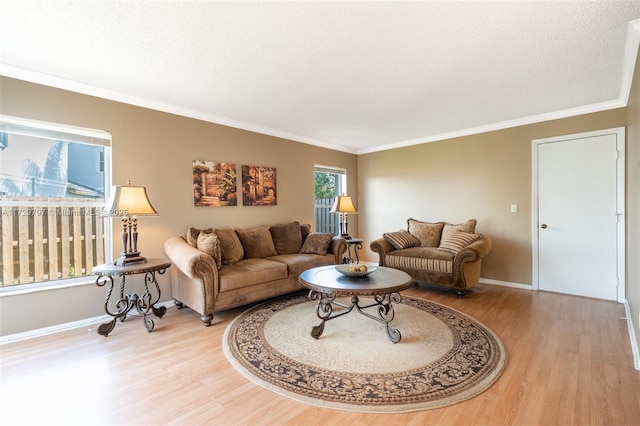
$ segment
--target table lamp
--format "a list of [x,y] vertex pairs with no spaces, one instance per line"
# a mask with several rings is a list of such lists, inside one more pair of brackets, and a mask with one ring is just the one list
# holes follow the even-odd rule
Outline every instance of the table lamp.
[[158,214],[151,204],[148,197],[145,187],[139,186],[131,186],[129,181],[127,186],[112,186],[110,197],[105,206],[106,212],[111,216],[122,216],[122,235],[123,251],[118,259],[114,261],[114,265],[123,266],[133,263],[144,262],[148,261],[145,257],[141,256],[137,248],[138,241],[137,220],[137,216],[158,216]]
[[347,221],[347,214],[357,214],[357,210],[354,205],[351,196],[338,196],[335,201],[330,211],[332,213],[338,213],[339,217],[341,237],[345,239],[351,239],[347,231],[348,226]]

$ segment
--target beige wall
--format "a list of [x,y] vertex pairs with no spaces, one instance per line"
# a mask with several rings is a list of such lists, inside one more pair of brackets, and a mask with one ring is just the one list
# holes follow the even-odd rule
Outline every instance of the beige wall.
[[[532,181],[532,140],[542,138],[624,126],[627,120],[627,112],[624,108],[453,139],[358,156],[359,203],[360,209],[359,220],[360,236],[368,241],[379,237],[385,232],[405,228],[408,217],[426,221],[446,221],[456,223],[475,217],[478,221],[477,231],[491,236],[494,244],[492,252],[483,262],[482,278],[513,284],[532,285],[531,195]],[[368,250],[365,257],[372,261],[377,261],[377,255]],[[510,204],[518,204],[518,213],[510,213]]]
[[[7,78],[0,78],[0,114],[110,131],[113,138],[113,184],[126,184],[128,179],[135,185],[146,186],[150,198],[160,216],[156,218],[140,218],[139,223],[140,238],[138,247],[146,257],[165,257],[162,244],[169,236],[184,233],[189,226],[203,227],[248,227],[296,220],[305,223],[313,223],[313,166],[319,164],[344,168],[352,179],[348,179],[348,193],[357,195],[357,161],[355,155],[214,124]],[[275,167],[277,171],[278,206],[194,207],[192,191],[192,163],[194,159],[235,162],[239,168],[242,164]],[[102,315],[105,291],[93,284],[88,286],[5,297],[0,297],[0,335],[7,335]],[[169,273],[160,277],[162,301],[170,300]],[[354,235],[358,233],[357,223],[352,220],[349,228]],[[121,252],[116,234],[114,254]],[[119,235],[118,222],[114,221],[115,233]]]
[[[377,256],[368,250],[368,243],[386,231],[404,228],[408,217],[427,221],[444,220],[454,222],[478,218],[478,231],[490,235],[494,241],[494,249],[483,265],[482,279],[531,285],[531,140],[627,125],[627,225],[628,229],[627,294],[636,326],[640,309],[640,183],[640,66],[636,66],[633,88],[628,108],[619,109],[387,151],[357,156],[56,89],[0,77],[0,113],[29,118],[111,131],[113,135],[113,183],[122,184],[130,179],[135,184],[146,186],[160,217],[140,219],[141,239],[140,248],[146,257],[163,257],[162,243],[168,236],[183,232],[189,226],[245,227],[294,220],[311,222],[313,218],[313,164],[322,164],[346,168],[350,177],[348,193],[356,196],[360,214],[350,218],[350,234],[365,239],[364,259],[377,262]],[[195,159],[232,162],[276,167],[278,172],[278,207],[259,207],[197,208],[193,206],[191,191],[191,162]],[[0,298],[0,336],[102,315],[104,289],[89,286]],[[160,278],[164,300],[171,299],[167,274]],[[519,205],[519,213],[510,213],[510,204]]]
[[627,121],[627,200],[627,274],[626,279],[627,297],[638,346],[640,346],[640,324],[639,320],[640,310],[640,55],[638,55],[635,67],[634,77],[627,109],[628,116]]

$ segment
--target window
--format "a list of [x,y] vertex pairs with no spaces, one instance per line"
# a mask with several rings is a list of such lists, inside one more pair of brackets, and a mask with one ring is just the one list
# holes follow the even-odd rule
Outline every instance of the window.
[[110,251],[105,251],[105,244],[110,237],[110,220],[105,221],[101,214],[105,201],[105,189],[110,187],[110,155],[111,135],[107,132],[59,125],[0,115],[0,192],[1,226],[0,249],[2,253],[0,272],[0,290],[25,285],[49,286],[56,281],[91,275],[92,267],[105,262],[105,256],[110,257]]
[[314,191],[315,195],[314,212],[315,232],[330,232],[336,235],[340,234],[338,215],[329,212],[335,200],[336,196],[346,193],[346,179],[347,177],[345,169],[316,165],[314,168]]

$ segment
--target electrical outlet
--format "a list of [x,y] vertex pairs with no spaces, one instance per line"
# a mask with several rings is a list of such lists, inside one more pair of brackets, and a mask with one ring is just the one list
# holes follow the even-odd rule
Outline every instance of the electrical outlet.
[[516,204],[511,204],[511,212],[513,213],[517,213],[518,209],[518,205]]

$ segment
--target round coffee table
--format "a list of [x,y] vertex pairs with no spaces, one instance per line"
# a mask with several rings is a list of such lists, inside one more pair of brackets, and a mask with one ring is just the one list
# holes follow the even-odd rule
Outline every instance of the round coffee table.
[[[312,268],[305,271],[300,275],[299,280],[302,285],[310,289],[309,298],[318,301],[317,310],[317,315],[322,321],[319,325],[312,327],[311,336],[317,339],[323,334],[325,322],[347,314],[355,308],[360,313],[385,325],[387,335],[394,344],[401,340],[401,332],[388,324],[394,319],[393,303],[401,303],[401,297],[399,292],[411,286],[412,278],[405,272],[385,267],[379,267],[368,275],[361,277],[348,277],[336,270],[335,265]],[[359,297],[372,296],[375,302],[361,307]],[[339,296],[351,296],[351,305],[346,305],[334,300]],[[371,315],[363,310],[377,306],[378,316]],[[347,309],[333,314],[333,305]]]

